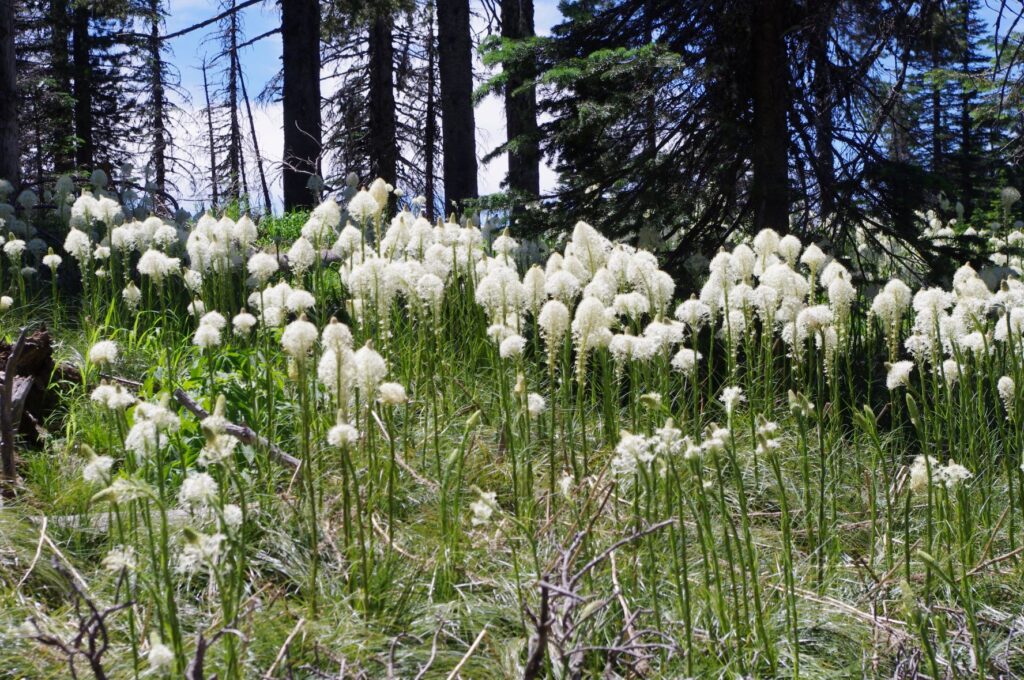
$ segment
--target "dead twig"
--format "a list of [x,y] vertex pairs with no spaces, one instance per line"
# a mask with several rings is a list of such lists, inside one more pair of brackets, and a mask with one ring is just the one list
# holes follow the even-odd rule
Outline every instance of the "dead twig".
[[465,654],[447,677],[447,680],[454,680],[459,677],[459,673],[482,641],[489,627],[485,624],[484,628],[480,632]]
[[305,618],[300,618],[284,642],[270,667],[268,669],[263,676],[266,680],[272,678],[274,672],[286,653],[292,641],[301,629],[305,623]]
[[77,623],[76,632],[69,640],[43,630],[35,618],[28,619],[37,632],[33,637],[42,644],[57,649],[65,656],[71,678],[77,680],[78,676],[75,660],[79,657],[84,658],[96,680],[106,680],[108,676],[103,666],[103,657],[109,646],[109,639],[106,621],[110,615],[134,605],[131,601],[112,606],[101,610],[78,584],[71,574],[54,558],[52,567],[66,579],[71,590],[71,598]]

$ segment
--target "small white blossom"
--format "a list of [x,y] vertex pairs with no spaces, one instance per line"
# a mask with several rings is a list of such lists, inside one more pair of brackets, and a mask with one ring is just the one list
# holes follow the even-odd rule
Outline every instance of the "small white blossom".
[[216,501],[219,488],[217,482],[208,473],[191,471],[183,482],[179,494],[179,501],[182,505],[190,507],[206,507]]
[[394,406],[406,403],[408,399],[405,388],[401,384],[393,382],[387,382],[381,384],[378,389],[379,393],[380,401],[385,404]]
[[137,565],[137,561],[134,547],[121,545],[114,548],[104,557],[101,563],[105,570],[113,572],[120,572],[124,570],[133,571]]
[[96,343],[88,350],[88,361],[99,366],[107,365],[116,362],[118,355],[118,347],[114,341],[104,340]]
[[909,382],[909,378],[914,366],[914,362],[907,360],[895,362],[891,364],[887,373],[886,382],[887,389],[891,391],[901,387],[907,386]]
[[83,478],[87,483],[98,484],[107,484],[110,480],[110,472],[113,466],[114,462],[113,458],[109,456],[94,456],[85,464],[82,470]]
[[527,411],[530,416],[535,418],[541,414],[546,410],[546,401],[542,395],[535,393],[531,393],[527,395]]
[[168,646],[155,640],[151,642],[147,658],[150,668],[154,672],[163,673],[168,672],[174,662],[175,658],[174,654]]
[[331,446],[338,447],[350,446],[358,443],[359,434],[355,427],[347,423],[340,422],[328,431],[328,442]]
[[510,335],[501,341],[499,348],[499,356],[503,359],[517,358],[521,356],[526,344],[526,339],[519,335]]
[[286,353],[296,359],[304,359],[312,349],[318,338],[318,332],[315,326],[302,317],[288,324],[281,336],[281,344]]
[[736,386],[731,386],[723,389],[722,393],[719,398],[725,408],[727,414],[731,415],[735,410],[738,405],[745,401],[745,397],[740,387]]
[[223,515],[223,521],[226,527],[234,529],[242,525],[243,515],[241,508],[235,504],[228,504],[224,506],[222,513]]
[[246,312],[241,312],[233,317],[232,322],[233,332],[239,336],[244,336],[248,334],[257,323],[256,317]]
[[497,507],[496,494],[493,492],[481,492],[478,500],[470,504],[470,509],[473,513],[472,522],[473,526],[480,526],[489,523]]

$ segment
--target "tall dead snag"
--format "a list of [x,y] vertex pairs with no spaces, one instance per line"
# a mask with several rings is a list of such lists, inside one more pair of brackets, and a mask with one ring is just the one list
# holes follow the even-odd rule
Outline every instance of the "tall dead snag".
[[228,111],[228,148],[227,153],[228,191],[231,198],[237,200],[248,193],[244,178],[241,131],[239,123],[238,98],[238,76],[240,68],[238,53],[238,40],[240,25],[235,0],[230,0],[229,9],[234,10],[227,18],[224,30],[225,50],[228,57],[228,68],[226,76],[226,91]]
[[216,207],[219,203],[217,169],[216,148],[216,142],[214,133],[213,116],[207,73],[207,63],[204,58],[201,68],[203,77],[203,85],[206,107],[206,113],[208,133],[208,140],[210,155],[210,178],[212,190],[212,207]]
[[152,95],[151,104],[151,131],[153,142],[152,159],[157,200],[162,201],[167,192],[166,160],[169,136],[167,128],[165,107],[166,97],[163,62],[161,52],[161,40],[160,31],[161,11],[160,0],[150,0],[148,11],[149,12],[150,30],[147,41],[148,58],[150,62]]
[[242,97],[246,108],[247,115],[260,184],[264,201],[264,212],[269,214],[272,210],[272,203],[261,154],[250,101],[245,83],[244,73],[240,73],[240,84],[242,93]]

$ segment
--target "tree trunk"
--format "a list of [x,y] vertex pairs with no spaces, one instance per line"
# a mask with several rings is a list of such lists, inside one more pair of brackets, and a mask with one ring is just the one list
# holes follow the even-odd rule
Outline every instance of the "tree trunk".
[[435,17],[435,10],[433,0],[428,0],[426,45],[427,53],[427,70],[428,68],[424,137],[425,154],[424,158],[425,166],[425,206],[427,219],[433,221],[435,215],[436,195],[436,181],[435,174],[438,126],[436,105],[437,87],[435,74],[437,61],[436,52]]
[[788,230],[788,158],[787,151],[788,135],[787,118],[789,97],[787,56],[783,32],[783,8],[785,3],[778,0],[759,0],[755,5],[752,23],[752,56],[753,136],[752,155],[753,177],[751,193],[755,230],[768,227],[784,231]]
[[972,101],[977,92],[968,86],[972,76],[971,69],[973,50],[971,31],[972,7],[971,2],[964,2],[962,8],[962,34],[961,43],[963,47],[961,55],[961,64],[963,80],[961,82],[961,105],[960,118],[961,134],[959,160],[960,199],[964,207],[964,218],[969,219],[973,212],[974,200],[973,171],[975,161],[973,135],[973,124],[971,119]]
[[79,170],[94,170],[93,112],[92,107],[92,83],[90,25],[90,11],[86,3],[75,3],[72,27],[73,51],[72,55],[74,83],[72,92],[74,100],[74,130],[77,138],[75,148],[75,164]]
[[371,19],[368,44],[370,81],[369,86],[369,124],[371,173],[392,184],[396,181],[397,163],[396,121],[395,110],[394,81],[393,32],[391,16],[383,9]]
[[[241,165],[242,161],[241,146],[241,137],[239,121],[237,84],[239,68],[238,49],[238,21],[237,12],[232,12],[229,18],[228,52],[229,60],[229,68],[227,88],[229,115],[229,142],[228,153],[229,191],[231,198],[236,199],[241,199]],[[236,4],[235,0],[231,0],[230,8],[235,9]]]
[[472,95],[473,90],[472,49],[468,0],[438,0],[438,41],[443,147],[443,160],[445,211],[453,209],[460,211],[464,210],[466,199],[476,198],[478,194],[475,135],[475,122]]
[[831,2],[824,2],[820,13],[815,18],[817,22],[812,35],[810,48],[814,71],[812,86],[815,110],[814,115],[815,137],[815,171],[819,192],[819,215],[824,218],[830,216],[835,208],[835,199],[833,106],[831,93],[832,77],[832,67],[828,54],[828,37],[834,14],[834,7]]
[[[531,200],[540,194],[539,168],[540,156],[538,142],[536,87],[523,88],[524,84],[532,81],[536,75],[536,68],[531,59],[528,63],[509,63],[502,66],[508,74],[505,90],[505,109],[507,125],[507,139],[511,144],[508,154],[508,171],[507,182],[509,190],[526,200]],[[534,11],[533,0],[502,0],[502,36],[508,39],[522,40],[534,37]],[[521,212],[524,208],[522,200],[515,202],[513,213]]]
[[[932,148],[932,172],[939,172],[943,154],[942,133],[942,100],[941,85],[936,81],[932,85],[931,98],[932,136],[931,140]],[[937,13],[931,29],[930,46],[930,58],[933,71],[939,69],[941,62],[935,32],[939,30],[939,17]]]
[[201,67],[203,78],[203,84],[206,107],[209,149],[210,153],[210,175],[212,191],[212,206],[214,209],[218,206],[219,200],[218,180],[217,175],[216,144],[213,122],[213,115],[209,91],[207,72],[207,62],[204,60]]
[[14,0],[0,0],[0,178],[8,180],[13,186],[18,187],[20,183],[20,160],[18,115],[19,103],[17,87],[15,37]]
[[309,177],[316,174],[322,145],[320,75],[320,9],[318,0],[281,0],[282,15],[283,109],[284,141],[283,194],[285,211],[313,207],[313,195],[308,187]]
[[[52,147],[51,151],[54,170],[60,175],[74,169],[73,145],[72,141],[74,126],[73,107],[67,100],[72,91],[72,74],[68,50],[69,38],[68,0],[51,0],[48,19],[50,34],[49,54],[50,58],[50,70],[57,95],[49,106],[48,117],[53,126],[46,132],[48,142]],[[41,156],[45,151],[41,146],[37,151]]]
[[161,0],[150,0],[149,10],[150,14],[150,32],[147,46],[149,54],[152,82],[152,111],[151,130],[153,142],[152,159],[154,174],[154,184],[157,194],[155,207],[163,207],[163,201],[166,194],[166,175],[167,131],[165,117],[166,92],[163,76],[163,64],[160,49],[160,20]]

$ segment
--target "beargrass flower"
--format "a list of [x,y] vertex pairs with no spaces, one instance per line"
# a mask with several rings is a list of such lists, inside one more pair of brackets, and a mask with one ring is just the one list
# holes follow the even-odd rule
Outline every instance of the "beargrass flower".
[[90,363],[100,366],[104,366],[116,362],[118,355],[118,347],[114,341],[104,340],[95,343],[89,350],[87,356]]
[[300,360],[304,359],[312,349],[318,338],[318,332],[315,326],[303,317],[289,323],[282,334],[281,345],[285,352],[294,359]]

